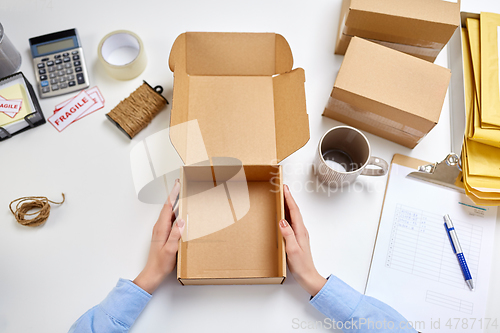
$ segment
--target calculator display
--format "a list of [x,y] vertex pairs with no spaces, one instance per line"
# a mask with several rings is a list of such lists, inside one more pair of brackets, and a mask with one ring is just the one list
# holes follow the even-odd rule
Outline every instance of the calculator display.
[[75,47],[74,39],[72,38],[69,38],[49,43],[36,46],[38,54],[43,55],[41,54],[51,53],[56,51]]

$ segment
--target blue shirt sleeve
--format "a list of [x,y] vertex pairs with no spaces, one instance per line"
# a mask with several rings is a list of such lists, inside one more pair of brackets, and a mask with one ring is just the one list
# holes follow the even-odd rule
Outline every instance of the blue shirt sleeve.
[[311,299],[310,303],[317,309],[332,320],[332,324],[346,332],[357,332],[362,333],[375,332],[379,333],[384,332],[416,332],[404,317],[391,307],[384,303],[374,298],[362,294],[357,291],[338,278],[332,275],[328,279],[323,288]]
[[115,287],[101,303],[88,311],[77,320],[70,329],[68,333],[124,333],[128,331],[139,315],[147,304],[151,297],[151,295],[130,281],[124,279],[120,279]]

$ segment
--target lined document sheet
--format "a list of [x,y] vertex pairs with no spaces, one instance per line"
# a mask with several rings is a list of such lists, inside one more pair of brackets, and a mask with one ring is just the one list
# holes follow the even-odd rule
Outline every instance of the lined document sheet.
[[[416,326],[417,330],[425,332],[482,332],[487,326],[485,315],[492,260],[497,207],[479,207],[464,195],[454,190],[413,179],[405,178],[407,174],[416,170],[392,163],[388,186],[365,294],[372,296],[392,306]],[[456,256],[453,251],[445,229],[443,215],[449,214],[453,222],[466,259],[475,284],[475,291],[470,291],[465,282]],[[465,326],[463,318],[467,318]]]

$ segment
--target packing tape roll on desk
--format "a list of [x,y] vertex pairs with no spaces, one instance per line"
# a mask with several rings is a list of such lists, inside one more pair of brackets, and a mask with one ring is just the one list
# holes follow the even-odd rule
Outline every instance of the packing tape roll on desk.
[[106,71],[112,77],[119,80],[130,80],[140,75],[144,70],[147,64],[147,58],[144,49],[143,43],[139,36],[130,31],[124,30],[117,30],[106,35],[100,42],[98,48],[98,56]]

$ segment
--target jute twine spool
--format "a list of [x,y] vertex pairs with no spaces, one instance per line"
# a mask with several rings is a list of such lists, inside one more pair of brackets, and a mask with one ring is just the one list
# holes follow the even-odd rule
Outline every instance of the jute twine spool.
[[152,120],[165,106],[168,102],[161,94],[163,90],[162,86],[157,86],[153,89],[146,81],[128,97],[120,103],[105,116],[131,139],[139,132],[147,126]]
[[[63,200],[60,202],[51,201],[46,197],[24,197],[14,200],[10,203],[9,208],[19,224],[30,227],[35,227],[44,224],[47,220],[50,214],[50,210],[51,208],[50,203],[61,205],[65,200],[65,196],[63,192],[62,194]],[[15,209],[15,211],[12,207],[12,205],[17,202]],[[27,213],[34,208],[36,211],[32,213]],[[26,215],[27,217],[33,216],[35,217],[26,219]]]

